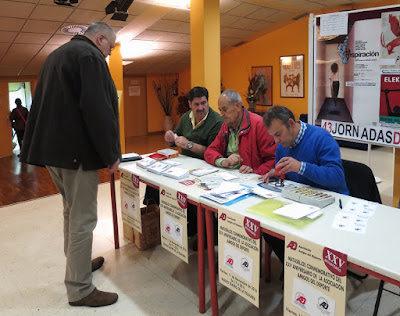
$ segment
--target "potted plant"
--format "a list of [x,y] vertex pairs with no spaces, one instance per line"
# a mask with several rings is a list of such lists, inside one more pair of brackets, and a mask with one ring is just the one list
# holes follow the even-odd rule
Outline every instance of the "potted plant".
[[249,84],[247,93],[245,96],[249,106],[249,111],[254,112],[255,112],[257,102],[260,101],[261,97],[265,94],[268,89],[268,84],[265,75],[257,72],[253,77],[248,77]]
[[174,97],[174,85],[175,79],[170,76],[162,75],[159,79],[152,81],[152,84],[157,97],[162,107],[165,114],[163,125],[165,131],[174,129],[174,122],[171,116],[172,109]]
[[187,95],[183,93],[181,93],[181,94],[178,98],[178,103],[176,111],[177,113],[180,117],[185,113],[190,110],[189,104],[188,101]]

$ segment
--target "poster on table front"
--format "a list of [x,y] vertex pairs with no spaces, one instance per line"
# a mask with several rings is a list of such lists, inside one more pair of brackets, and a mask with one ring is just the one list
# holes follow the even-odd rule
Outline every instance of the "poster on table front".
[[339,315],[345,315],[346,301],[346,285],[347,263],[347,255],[321,245],[310,242],[289,234],[287,234],[285,238],[284,297],[284,315],[324,315],[328,316]]
[[188,263],[188,248],[187,225],[187,198],[186,194],[161,186],[160,187],[160,219],[161,239],[162,247],[169,251],[187,263]]
[[260,223],[247,217],[228,211],[221,207],[218,211],[218,242],[219,282],[246,299],[259,308],[260,247]]
[[121,202],[122,218],[123,222],[134,228],[136,230],[142,233],[142,229],[140,207],[140,197],[139,190],[140,184],[139,177],[130,173],[125,171],[121,171],[120,177],[121,193]]

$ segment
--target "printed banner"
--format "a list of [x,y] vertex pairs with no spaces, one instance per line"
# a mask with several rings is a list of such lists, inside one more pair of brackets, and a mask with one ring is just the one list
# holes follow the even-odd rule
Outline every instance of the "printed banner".
[[373,126],[366,126],[334,121],[323,120],[321,127],[328,131],[332,136],[350,139],[359,140],[372,143],[377,143],[390,146],[396,147],[400,147],[400,128],[396,129],[391,127]]
[[161,239],[162,247],[166,249],[187,263],[188,263],[188,249],[187,226],[187,198],[186,194],[160,186],[160,219]]
[[347,255],[326,247],[299,238],[287,233],[285,240],[285,269],[284,304],[284,315],[324,315],[328,316],[339,315],[345,315],[347,260]]
[[136,230],[142,233],[142,227],[140,209],[140,199],[139,188],[140,184],[139,177],[128,172],[121,170],[120,176],[121,196],[121,200],[122,220],[127,224],[132,227]]
[[247,217],[228,211],[224,208],[220,208],[218,212],[219,216],[218,222],[219,282],[246,299],[259,308],[260,247],[260,223]]

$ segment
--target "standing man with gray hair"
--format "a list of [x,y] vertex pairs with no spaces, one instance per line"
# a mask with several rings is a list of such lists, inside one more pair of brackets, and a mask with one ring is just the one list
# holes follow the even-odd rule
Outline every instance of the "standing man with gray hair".
[[219,96],[218,105],[224,123],[214,141],[207,149],[204,154],[205,160],[209,163],[221,167],[235,169],[239,169],[239,173],[254,173],[263,175],[273,168],[275,160],[275,155],[276,145],[273,138],[269,135],[263,125],[262,117],[256,114],[249,112],[246,108],[242,106],[242,101],[240,96],[235,90],[226,90]]
[[92,272],[103,266],[104,258],[91,259],[92,251],[93,231],[97,223],[97,208],[98,170],[106,167],[109,174],[117,171],[121,155],[119,136],[119,120],[117,92],[105,59],[110,54],[115,45],[116,35],[112,28],[104,23],[98,22],[92,24],[83,35],[78,35],[49,55],[41,69],[27,125],[21,156],[21,162],[42,166],[46,166],[63,199],[64,231],[64,251],[66,258],[65,284],[70,305],[96,307],[114,304],[119,296],[115,293],[98,291],[92,283]]

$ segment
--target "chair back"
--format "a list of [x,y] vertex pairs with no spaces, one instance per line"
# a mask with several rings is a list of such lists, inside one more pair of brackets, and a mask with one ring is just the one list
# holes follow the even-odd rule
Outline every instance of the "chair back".
[[375,181],[375,178],[371,169],[366,165],[362,163],[351,161],[346,160],[342,160],[342,164],[344,169],[345,177],[346,184],[349,190],[350,196],[374,202],[382,203],[379,191]]

